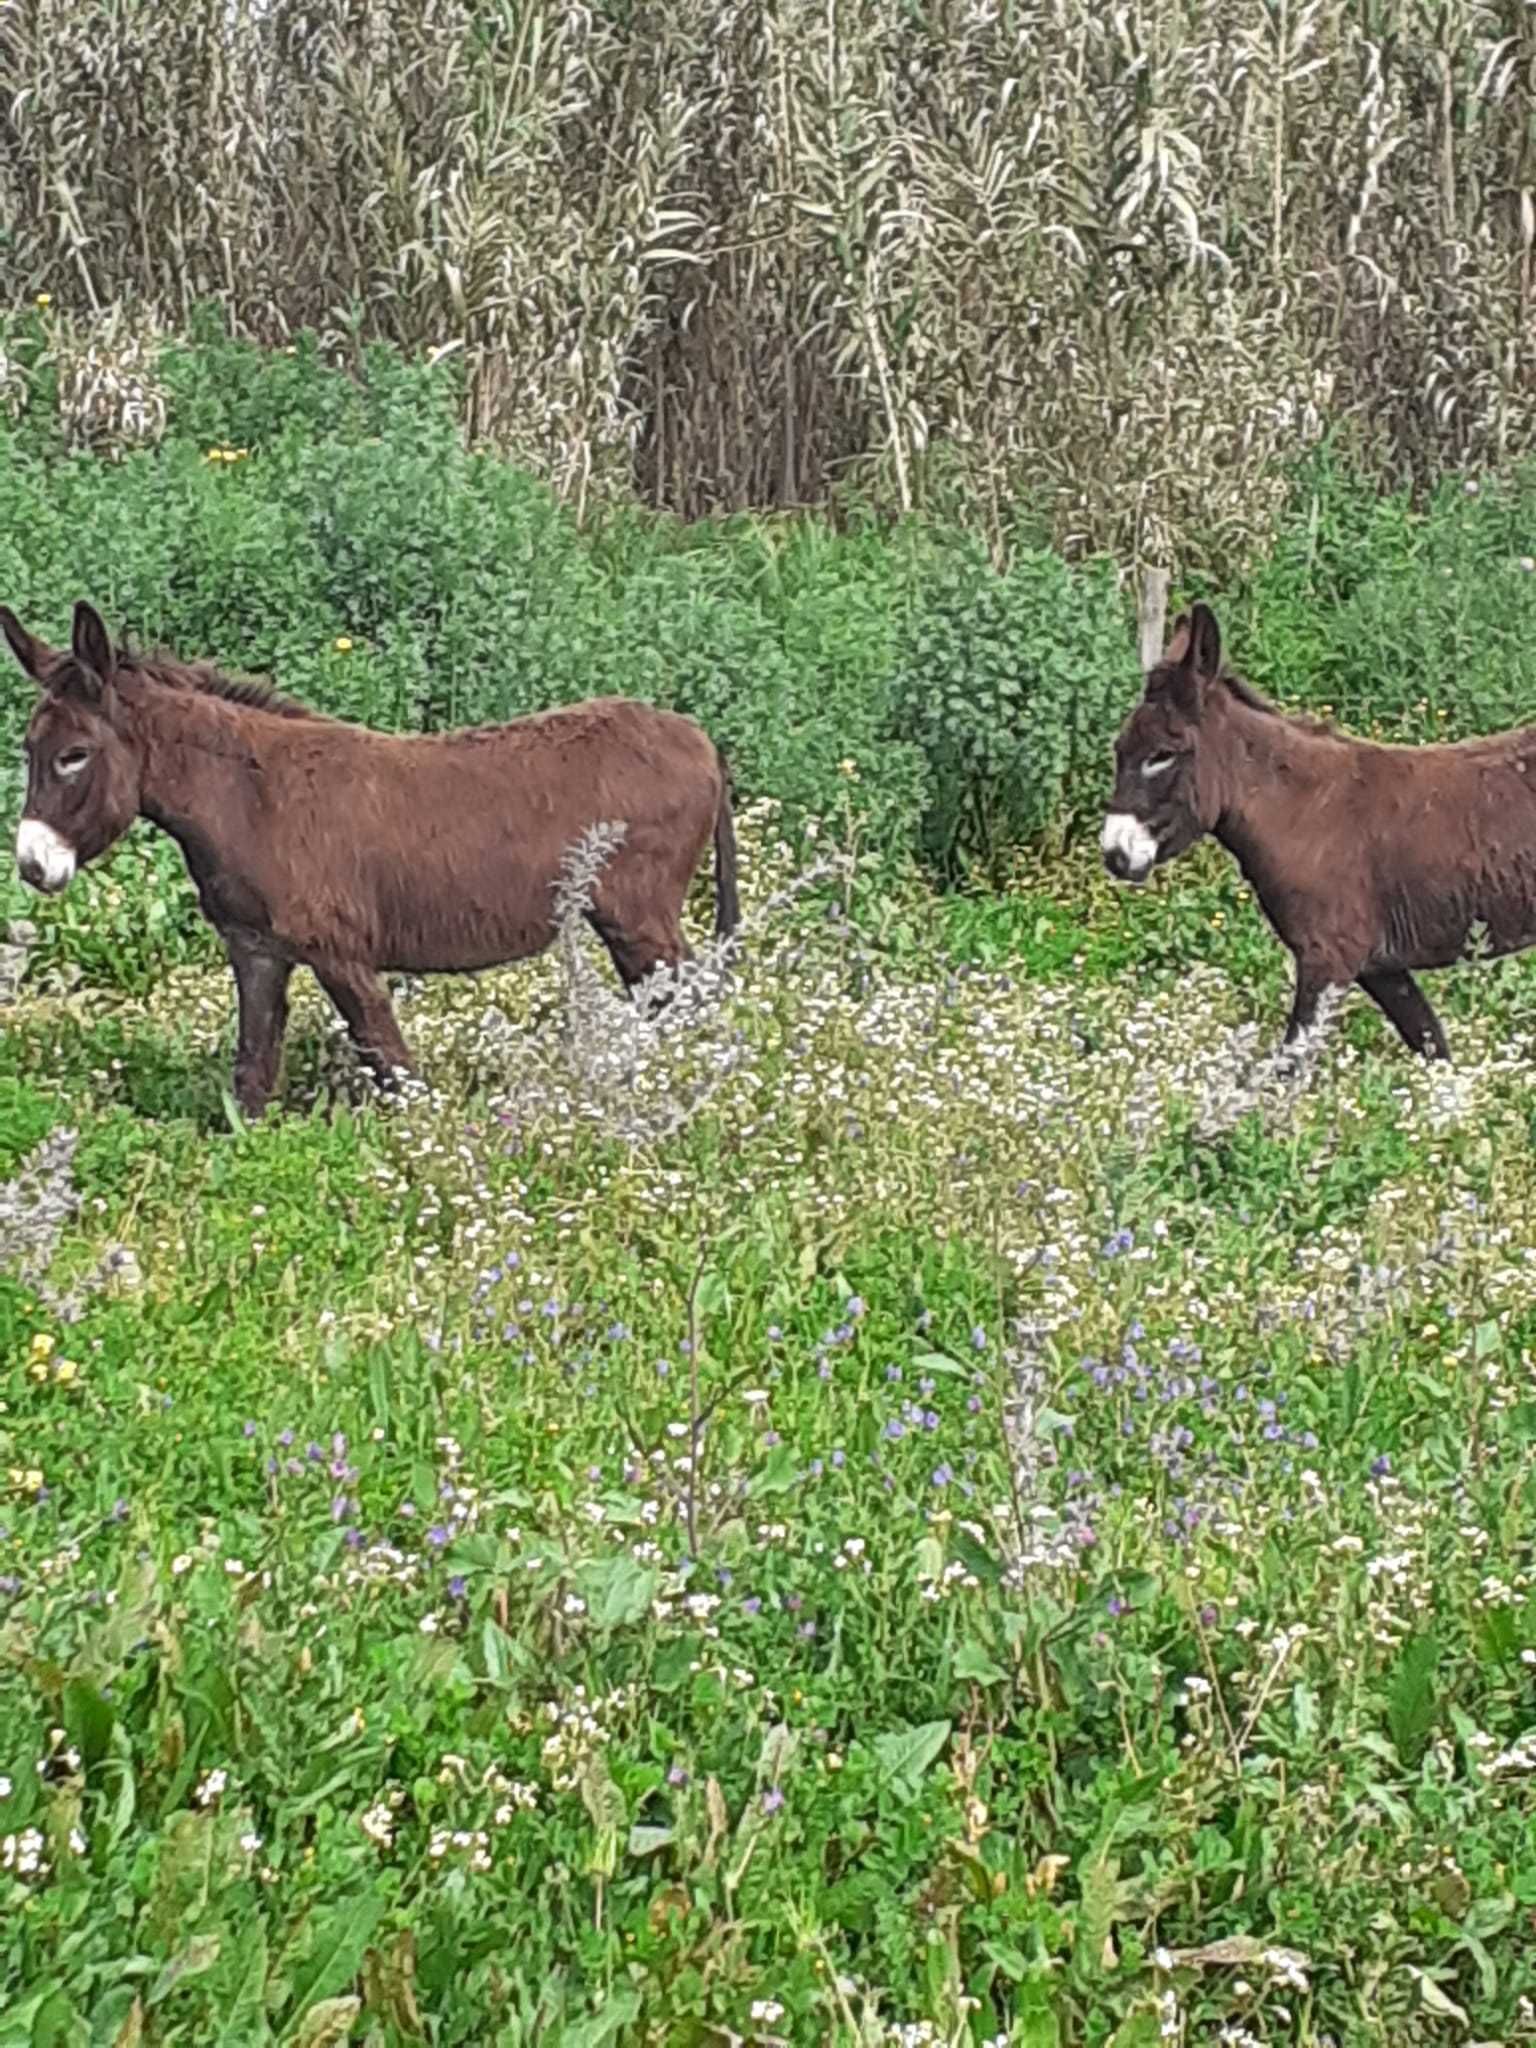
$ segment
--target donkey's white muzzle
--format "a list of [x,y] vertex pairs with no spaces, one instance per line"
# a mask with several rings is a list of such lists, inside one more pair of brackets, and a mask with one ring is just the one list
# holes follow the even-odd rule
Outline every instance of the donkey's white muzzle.
[[24,881],[42,893],[55,894],[66,888],[76,873],[77,861],[74,849],[53,827],[34,819],[23,819],[19,825],[16,843],[16,858],[18,869]]
[[1156,862],[1158,850],[1156,838],[1141,821],[1126,812],[1111,812],[1106,816],[1101,837],[1101,850],[1108,871],[1117,879],[1138,883],[1146,879]]

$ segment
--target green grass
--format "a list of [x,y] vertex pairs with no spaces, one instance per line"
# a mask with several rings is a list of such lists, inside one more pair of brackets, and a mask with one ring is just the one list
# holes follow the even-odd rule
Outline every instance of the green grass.
[[[638,1095],[714,1090],[675,1136],[634,1148],[555,1050],[566,987],[557,961],[429,989],[405,1011],[429,1085],[383,1108],[356,1082],[311,993],[298,1006],[283,1110],[249,1130],[226,1117],[231,993],[183,932],[181,902],[127,858],[42,917],[42,979],[69,955],[68,930],[123,933],[96,982],[27,992],[0,1038],[0,1176],[63,1122],[78,1130],[72,1217],[41,1286],[15,1269],[29,1226],[15,1187],[0,1192],[0,2043],[601,2043],[1393,2043],[1531,2039],[1536,1982],[1536,1664],[1531,970],[1468,970],[1436,987],[1460,1064],[1450,1077],[1409,1061],[1363,1001],[1351,1004],[1301,1097],[1222,1124],[1246,1028],[1268,1043],[1285,1017],[1286,962],[1217,858],[1195,857],[1140,894],[1112,891],[1086,856],[1024,874],[1005,897],[856,896],[850,925],[815,891],[755,938],[725,1014],[645,1052]],[[795,858],[749,815],[744,870],[760,903]],[[65,1322],[55,1305],[117,1245],[134,1255]],[[134,944],[133,891],[152,888],[164,915]]]

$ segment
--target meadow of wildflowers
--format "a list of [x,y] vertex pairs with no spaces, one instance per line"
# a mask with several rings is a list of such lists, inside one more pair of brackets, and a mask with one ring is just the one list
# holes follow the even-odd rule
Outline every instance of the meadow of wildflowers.
[[749,926],[737,958],[702,957],[669,1008],[623,1006],[578,920],[601,837],[572,865],[563,943],[535,965],[402,992],[423,1079],[381,1103],[357,1074],[315,991],[300,994],[281,1111],[246,1129],[222,1105],[232,1003],[223,974],[162,960],[140,994],[58,975],[49,919],[122,919],[134,853],[48,907],[0,1051],[0,2043],[827,2044],[1319,2044],[1536,2041],[1536,1091],[1530,967],[1470,968],[1438,990],[1459,1064],[1437,1072],[1403,1055],[1365,1003],[1346,1002],[1295,1074],[1261,1063],[1283,1009],[1283,961],[1217,858],[1196,857],[1143,895],[1116,895],[1086,860],[1021,873],[1012,893],[939,901],[750,806],[741,821]]

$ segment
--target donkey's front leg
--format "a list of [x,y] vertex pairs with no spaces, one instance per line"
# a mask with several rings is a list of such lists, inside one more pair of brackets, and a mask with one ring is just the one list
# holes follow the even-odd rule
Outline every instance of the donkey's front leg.
[[1281,1050],[1289,1050],[1315,1026],[1321,999],[1330,988],[1345,988],[1356,978],[1353,970],[1341,971],[1334,961],[1323,962],[1316,957],[1297,955],[1294,999]]
[[348,963],[314,967],[317,978],[343,1019],[355,1047],[382,1087],[388,1085],[398,1071],[413,1072],[415,1063],[397,1023],[387,986],[376,972],[365,966]]
[[235,1068],[235,1095],[242,1112],[251,1119],[261,1116],[276,1085],[288,1015],[288,985],[292,969],[289,962],[254,942],[225,937],[236,982],[239,1011],[238,1041]]

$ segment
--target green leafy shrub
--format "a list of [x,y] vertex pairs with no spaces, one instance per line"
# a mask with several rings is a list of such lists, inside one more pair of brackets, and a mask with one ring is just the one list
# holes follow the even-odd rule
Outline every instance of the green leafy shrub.
[[993,869],[1017,847],[1068,824],[1102,793],[1113,734],[1135,693],[1136,673],[1123,605],[1108,570],[1100,565],[1075,573],[1056,554],[1020,549],[1004,575],[995,573],[979,545],[947,548],[915,586],[892,686],[893,730],[920,749],[929,773],[929,798],[921,822],[921,850],[942,872],[955,873],[972,861]]
[[1450,479],[1417,511],[1404,496],[1378,497],[1356,478],[1323,463],[1301,477],[1293,515],[1273,552],[1230,605],[1229,648],[1234,662],[1283,702],[1333,713],[1347,730],[1406,741],[1467,737],[1536,718],[1536,469],[1526,464],[1504,479]]

